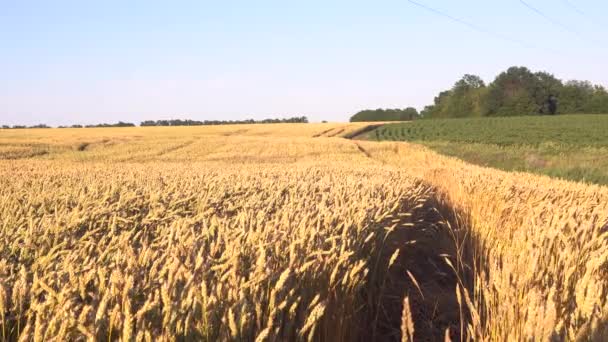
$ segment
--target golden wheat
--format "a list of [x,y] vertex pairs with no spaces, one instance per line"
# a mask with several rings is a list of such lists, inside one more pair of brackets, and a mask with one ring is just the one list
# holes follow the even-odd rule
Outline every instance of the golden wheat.
[[[338,137],[364,126],[359,124],[249,125],[213,127],[0,131],[0,323],[3,340],[171,340],[175,339],[272,341],[287,340],[351,340],[365,336],[401,338],[401,323],[405,340],[427,331],[419,322],[448,320],[436,336],[483,340],[599,339],[606,337],[608,313],[608,189],[518,173],[509,173],[473,166],[406,143],[355,142]],[[448,281],[453,302],[458,306],[453,315],[435,312],[427,320],[419,311],[428,303],[449,307],[437,294],[432,278],[452,279],[455,273],[458,279]],[[420,270],[414,270],[420,251],[438,256]],[[396,325],[381,312],[396,312]],[[388,304],[397,293],[400,297],[393,311]],[[397,331],[382,330],[388,324]]]

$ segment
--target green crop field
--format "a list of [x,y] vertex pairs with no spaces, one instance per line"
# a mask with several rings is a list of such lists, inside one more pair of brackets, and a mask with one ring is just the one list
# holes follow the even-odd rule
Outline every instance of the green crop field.
[[565,179],[603,184],[608,184],[608,115],[564,115],[560,116],[533,116],[490,118],[420,120],[410,123],[390,124],[382,126],[366,134],[365,138],[371,140],[409,141],[423,144],[443,154],[457,157],[476,164],[512,171],[524,171],[544,174]]

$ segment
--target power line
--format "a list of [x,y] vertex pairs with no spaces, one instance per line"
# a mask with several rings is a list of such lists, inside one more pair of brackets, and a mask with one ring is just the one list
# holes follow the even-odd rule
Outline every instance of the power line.
[[529,9],[553,24],[553,25],[558,26],[567,31],[571,33],[579,36],[584,37],[581,33],[558,21],[552,18],[539,9],[531,5],[525,1],[523,0],[519,0],[521,4],[522,4]]
[[571,2],[567,0],[562,0],[565,4],[579,14],[583,16],[587,16],[587,14],[579,8],[576,6]]
[[434,13],[448,18],[456,22],[464,25],[476,31],[486,34],[491,34],[491,33],[478,26],[460,19],[452,16],[446,13],[414,1],[408,0],[408,2],[425,9]]
[[521,45],[527,48],[537,48],[554,52],[558,52],[552,49],[547,49],[532,45],[524,41],[513,38],[491,31],[472,23],[459,18],[453,16],[447,13],[442,11],[412,0],[406,0],[410,3],[424,9],[428,11],[447,18],[457,23],[461,24],[470,28],[480,33],[488,35],[493,36],[502,40]]
[[[584,39],[588,42],[602,46],[606,44],[605,43],[594,38],[581,33],[581,32],[574,29],[566,25],[559,21],[555,20],[549,16],[539,9],[531,5],[527,2],[523,0],[519,1],[526,7],[544,18],[548,21],[552,23],[553,25],[558,26],[567,31],[579,37]],[[571,5],[571,7],[575,8],[568,0],[562,0]],[[579,13],[583,13],[582,11]]]
[[570,1],[566,0],[562,0],[565,5],[581,16],[586,18],[590,23],[597,27],[601,27],[602,26],[597,20],[597,19],[592,16],[591,16],[585,11],[584,11],[575,5]]

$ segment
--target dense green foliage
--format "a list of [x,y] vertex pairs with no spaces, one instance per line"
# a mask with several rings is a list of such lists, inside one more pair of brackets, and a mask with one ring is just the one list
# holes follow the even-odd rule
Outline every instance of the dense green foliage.
[[482,100],[486,92],[486,85],[478,76],[470,75],[465,75],[462,79],[455,84],[451,90],[441,92],[434,100],[434,105],[426,107],[421,113],[424,118],[437,118],[458,117],[481,116],[481,106]]
[[255,120],[251,119],[245,120],[207,120],[203,121],[174,119],[170,120],[158,120],[154,121],[150,120],[141,122],[140,126],[190,126],[213,125],[245,124],[256,124],[279,123],[308,123],[308,120],[306,116],[296,117],[277,119],[273,119]]
[[417,119],[420,116],[416,109],[412,107],[409,107],[404,109],[386,109],[364,110],[357,113],[350,118],[350,122],[366,122],[389,121],[409,121]]
[[472,163],[504,169],[540,173],[572,180],[586,181],[608,185],[608,115],[561,115],[559,116],[540,116],[422,120],[409,123],[383,125],[367,134],[367,139],[376,140],[411,141],[423,144],[443,154],[455,156]]
[[551,114],[551,98],[555,101],[556,110],[557,114],[601,114],[608,113],[608,92],[603,86],[595,86],[586,81],[569,81],[565,83],[548,73],[544,72],[533,72],[524,67],[512,67],[497,76],[493,82],[487,85],[478,76],[466,75],[449,90],[441,92],[434,100],[434,104],[426,107],[420,114],[425,118],[451,118],[493,116],[505,116]]

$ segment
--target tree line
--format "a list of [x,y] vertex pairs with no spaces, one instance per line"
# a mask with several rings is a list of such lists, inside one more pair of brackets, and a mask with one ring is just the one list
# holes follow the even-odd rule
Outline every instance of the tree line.
[[21,125],[12,125],[14,126],[2,125],[1,128],[4,129],[23,129],[30,128],[28,129],[46,128],[50,128],[52,127],[45,125],[47,124],[40,124],[36,125],[29,126]]
[[409,121],[417,119],[419,115],[418,111],[414,107],[410,107],[403,109],[383,109],[367,110],[363,110],[357,113],[350,118],[350,122],[361,122],[384,121]]
[[[62,125],[56,127],[59,128],[87,128],[110,127],[135,127],[135,124],[132,123],[119,121],[118,123],[111,124],[103,123],[99,124],[83,125],[78,125],[78,124],[66,126]],[[14,126],[2,125],[1,128],[4,129],[30,129],[49,128],[53,128],[45,124],[38,124],[30,126],[22,125],[12,125]]]
[[548,72],[533,72],[525,67],[512,67],[497,76],[490,84],[486,85],[480,77],[475,75],[466,75],[454,84],[451,89],[440,92],[435,98],[433,104],[425,107],[420,115],[425,118],[446,118],[529,115],[556,114],[597,114],[608,113],[608,92],[605,87],[588,82],[575,80],[564,82]]
[[[271,119],[255,120],[251,119],[245,120],[207,120],[203,121],[175,119],[169,120],[148,120],[140,122],[140,126],[193,126],[216,125],[249,124],[262,124],[285,123],[308,123],[308,119],[305,115],[300,117],[296,117],[277,119]],[[118,121],[118,123],[110,124],[105,123],[88,125],[81,125],[59,126],[56,128],[83,128],[116,127],[136,127],[134,123]],[[32,125],[34,126],[16,125],[11,126],[5,125],[0,126],[3,129],[16,129],[53,128],[45,124]]]
[[434,103],[427,106],[419,113],[413,108],[364,110],[357,113],[350,118],[350,122],[359,121],[405,121],[420,118],[451,118],[497,116],[539,115],[546,114],[608,114],[608,92],[606,88],[600,85],[595,85],[588,81],[571,80],[565,82],[546,72],[533,72],[525,67],[512,67],[497,76],[490,84],[486,84],[479,76],[467,74],[455,83],[452,88],[441,92],[434,98]]
[[214,125],[250,124],[258,124],[281,123],[308,123],[308,119],[305,115],[300,117],[296,117],[277,119],[271,119],[255,120],[251,119],[243,120],[205,120],[203,121],[174,119],[170,120],[149,120],[141,122],[139,126],[191,126]]

